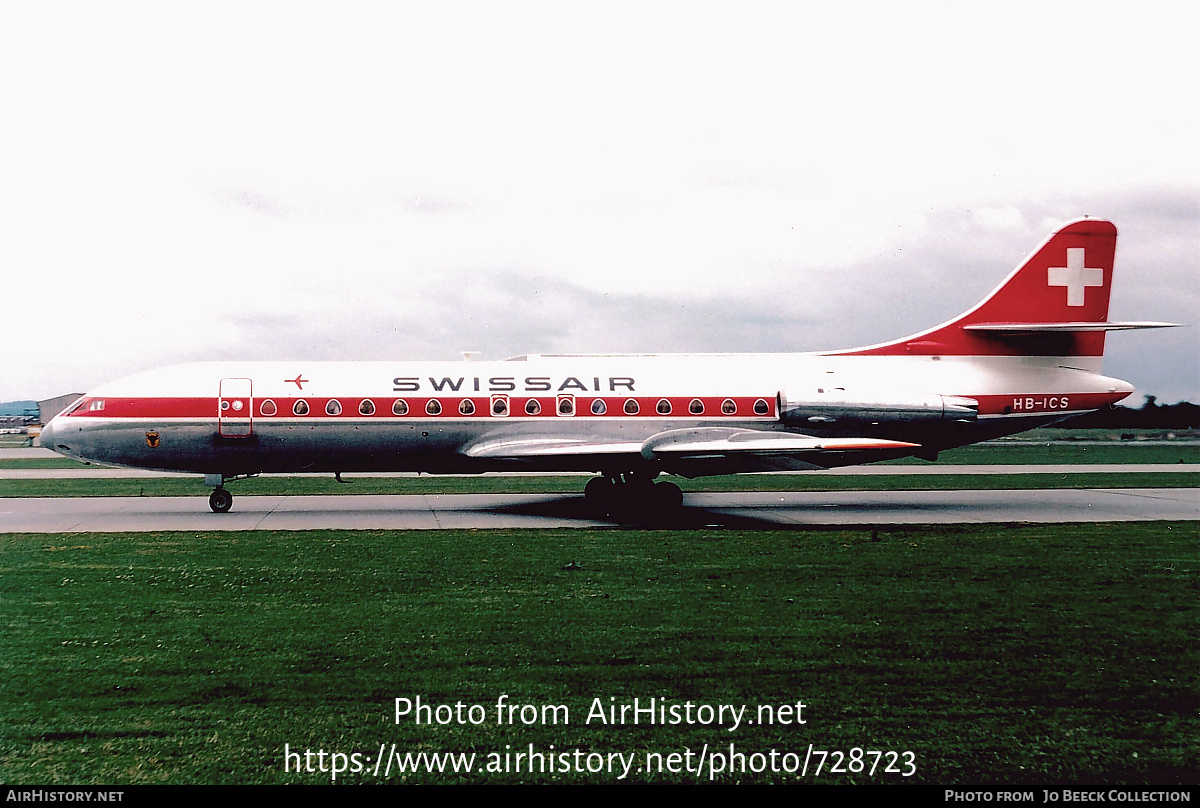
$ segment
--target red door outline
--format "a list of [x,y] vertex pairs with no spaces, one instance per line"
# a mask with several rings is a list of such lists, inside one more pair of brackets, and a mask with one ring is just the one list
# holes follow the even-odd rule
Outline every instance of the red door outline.
[[225,378],[220,381],[218,401],[218,434],[223,437],[249,437],[253,430],[253,406],[252,383],[249,378]]

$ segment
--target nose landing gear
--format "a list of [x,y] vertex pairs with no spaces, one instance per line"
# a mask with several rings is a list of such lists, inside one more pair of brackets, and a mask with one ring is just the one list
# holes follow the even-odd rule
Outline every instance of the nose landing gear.
[[205,485],[210,486],[214,488],[209,498],[209,506],[214,513],[228,513],[233,505],[233,496],[224,486],[225,482],[257,476],[256,473],[227,476],[220,474],[204,474]]
[[213,512],[218,513],[226,513],[231,509],[233,501],[233,495],[222,487],[218,487],[210,494],[209,501],[209,505]]

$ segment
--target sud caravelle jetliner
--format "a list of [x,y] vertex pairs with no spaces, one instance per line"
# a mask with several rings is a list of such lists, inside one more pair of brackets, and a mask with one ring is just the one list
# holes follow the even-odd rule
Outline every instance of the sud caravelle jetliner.
[[1134,390],[1129,383],[1100,375],[1106,331],[1169,326],[1165,323],[1107,322],[1117,230],[1109,221],[1083,219],[1066,224],[1034,252],[985,301],[945,324],[903,339],[856,349],[814,353],[525,356],[498,362],[296,362],[198,363],[147,372],[102,386],[77,401],[43,428],[42,444],[70,457],[119,466],[201,473],[212,487],[211,510],[225,513],[233,504],[225,482],[261,473],[417,471],[435,473],[475,473],[491,471],[597,471],[584,493],[604,513],[626,503],[665,509],[682,503],[678,485],[652,482],[662,473],[688,477],[746,472],[829,468],[910,456],[934,460],[939,451],[1037,427],[1117,402]]

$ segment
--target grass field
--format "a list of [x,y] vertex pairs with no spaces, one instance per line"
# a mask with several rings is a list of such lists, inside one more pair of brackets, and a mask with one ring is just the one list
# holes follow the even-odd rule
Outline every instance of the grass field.
[[[691,754],[727,752],[786,753],[859,749],[913,753],[914,775],[808,772],[802,782],[1045,783],[1197,783],[1200,564],[1196,523],[926,528],[901,531],[837,530],[684,532],[620,530],[0,535],[0,783],[329,783],[331,774],[284,772],[284,748],[364,755],[370,768],[382,745],[400,752],[473,752],[481,769],[497,754],[525,751],[636,755],[627,782],[708,781],[709,773],[640,771],[649,754]],[[804,725],[608,725],[584,720],[597,697],[603,706],[653,698],[704,705],[804,705]],[[594,773],[390,774],[387,782],[617,782],[619,771]],[[394,699],[420,697],[426,703],[482,705],[487,715],[482,725],[395,722]],[[503,693],[512,705],[567,706],[570,724],[497,724],[494,705]],[[716,774],[717,782],[796,782],[797,773]],[[384,775],[344,772],[338,782],[381,782]]]
[[[1083,488],[1200,488],[1200,473],[1143,473],[1005,474],[913,476],[737,475],[684,480],[670,477],[686,492],[729,491],[964,490]],[[379,494],[400,495],[510,493],[583,493],[585,476],[496,477],[462,476],[383,478],[364,477],[340,484],[331,477],[264,476],[228,483],[228,489],[236,496]],[[56,479],[0,480],[0,497],[93,497],[182,496],[206,498],[211,490],[198,478],[147,478],[143,479]]]

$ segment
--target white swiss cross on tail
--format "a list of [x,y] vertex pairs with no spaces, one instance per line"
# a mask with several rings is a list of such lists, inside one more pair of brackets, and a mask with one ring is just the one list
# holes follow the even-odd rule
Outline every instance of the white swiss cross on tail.
[[1085,248],[1067,248],[1067,267],[1049,267],[1047,285],[1051,287],[1067,287],[1067,305],[1073,307],[1082,307],[1085,303],[1085,287],[1103,287],[1103,269],[1085,267]]

